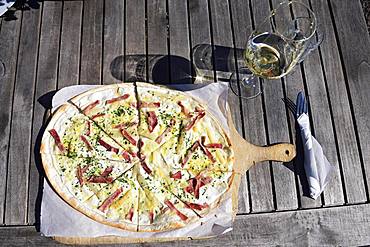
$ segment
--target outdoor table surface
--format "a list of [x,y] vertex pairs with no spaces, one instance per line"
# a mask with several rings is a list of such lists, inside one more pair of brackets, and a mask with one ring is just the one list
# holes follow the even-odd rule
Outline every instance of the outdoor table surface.
[[[161,83],[171,82],[192,83],[226,81],[232,70],[242,63],[241,52],[253,27],[264,19],[279,0],[90,0],[81,1],[31,0],[19,7],[0,20],[0,245],[51,245],[60,245],[52,239],[41,236],[39,232],[40,199],[42,195],[43,177],[38,150],[50,97],[54,91],[74,84],[107,84],[137,80]],[[300,90],[308,96],[312,133],[321,144],[328,159],[335,167],[332,179],[323,194],[315,201],[304,195],[306,186],[301,155],[288,164],[277,162],[264,162],[253,167],[243,177],[239,193],[239,209],[232,232],[212,239],[146,244],[156,246],[183,246],[310,245],[359,245],[370,244],[370,206],[369,202],[370,160],[370,40],[359,0],[301,0],[313,8],[321,24],[320,28],[325,41],[287,76],[280,80],[265,80],[263,95],[252,100],[243,100],[231,95],[230,100],[237,129],[252,144],[267,145],[279,142],[296,143],[295,119],[283,102],[284,96],[294,100]],[[208,67],[202,65],[204,57],[208,58]]]

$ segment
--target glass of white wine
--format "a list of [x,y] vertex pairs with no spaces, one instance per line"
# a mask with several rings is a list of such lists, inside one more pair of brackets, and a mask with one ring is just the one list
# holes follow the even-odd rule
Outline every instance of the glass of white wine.
[[251,99],[256,97],[262,93],[262,83],[260,83],[258,77],[265,79],[278,79],[288,74],[294,67],[298,63],[302,61],[312,50],[316,49],[323,39],[316,36],[317,27],[316,18],[314,13],[309,7],[302,3],[292,0],[280,3],[263,22],[259,24],[249,37],[243,55],[243,60],[246,67],[242,67],[232,74],[230,78],[230,86],[232,91],[241,98]]

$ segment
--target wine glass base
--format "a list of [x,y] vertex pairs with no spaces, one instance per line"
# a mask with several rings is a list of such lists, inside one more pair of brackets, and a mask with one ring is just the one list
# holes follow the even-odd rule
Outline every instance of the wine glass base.
[[246,99],[252,99],[262,94],[262,91],[260,83],[258,77],[257,77],[248,69],[249,68],[243,67],[236,72],[232,73],[232,74],[229,81],[230,88],[234,94],[241,98]]

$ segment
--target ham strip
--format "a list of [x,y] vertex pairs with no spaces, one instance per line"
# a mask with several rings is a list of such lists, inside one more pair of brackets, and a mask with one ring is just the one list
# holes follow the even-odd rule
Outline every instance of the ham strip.
[[137,154],[131,150],[127,150],[128,153],[133,157],[137,157]]
[[153,132],[154,128],[157,126],[158,122],[157,116],[156,115],[154,111],[150,111],[147,113],[147,117],[148,127],[150,133]]
[[147,165],[145,161],[143,161],[142,160],[141,165],[145,171],[146,173],[150,174],[153,172],[151,170]]
[[123,192],[123,188],[122,187],[118,189],[114,192],[109,197],[105,199],[101,206],[100,205],[98,209],[103,212],[105,212],[107,208],[111,207],[110,206],[119,195]]
[[149,214],[149,218],[150,224],[152,224],[154,220],[154,215],[153,211],[150,211]]
[[94,115],[91,117],[93,120],[95,119],[106,115],[105,113],[99,113]]
[[210,143],[206,145],[203,145],[204,147],[209,148],[215,148],[222,149],[223,148],[223,144],[219,143]]
[[193,193],[197,182],[196,178],[193,178],[189,179],[189,184],[185,189],[184,188],[185,192],[192,194]]
[[82,111],[84,114],[88,114],[88,112],[99,104],[100,102],[101,101],[97,100],[93,102],[84,108]]
[[124,94],[124,95],[114,98],[110,99],[106,101],[106,104],[111,104],[115,102],[127,99],[130,95],[128,94]]
[[88,136],[90,135],[91,131],[91,122],[89,121],[86,122],[86,127],[87,129],[85,135]]
[[113,128],[120,129],[124,128],[128,128],[134,126],[138,124],[137,122],[132,122],[128,123],[123,123],[113,126]]
[[50,135],[52,136],[59,150],[63,153],[65,152],[65,148],[62,143],[60,138],[56,130],[54,129],[50,129],[52,130],[49,130]]
[[127,162],[131,162],[131,158],[129,152],[125,151],[123,151],[122,156],[125,160]]
[[92,150],[93,149],[91,145],[87,139],[84,135],[81,135],[80,138],[85,144],[87,146],[88,150]]
[[181,171],[179,171],[175,173],[170,175],[170,177],[176,180],[177,179],[181,179],[182,177]]
[[80,165],[78,165],[77,168],[76,175],[79,182],[81,186],[82,186],[84,182],[83,177],[83,173]]
[[211,182],[213,178],[209,177],[204,177],[200,174],[195,177],[188,180],[189,184],[184,190],[186,192],[191,194],[194,193],[194,197],[197,199],[199,199],[199,191],[201,187]]
[[164,202],[171,210],[175,211],[175,212],[181,219],[181,220],[185,221],[189,218],[188,217],[179,211],[169,200],[165,200]]
[[177,122],[173,119],[171,119],[170,124],[162,133],[163,134],[161,134],[156,138],[155,142],[159,144],[161,143],[166,134],[168,134],[171,130],[175,124]]
[[124,138],[125,137],[132,145],[136,146],[137,142],[136,141],[126,130],[122,129],[120,129],[120,131]]
[[203,136],[201,138],[200,147],[201,149],[211,161],[213,163],[217,161],[215,159],[209,150],[204,146],[205,138],[207,137]]
[[201,210],[205,208],[208,208],[209,206],[208,204],[204,203],[203,205],[194,203],[187,203],[188,206],[192,209],[200,211]]
[[88,180],[89,183],[105,183],[109,184],[113,182],[113,178],[111,177],[95,176],[91,176]]
[[181,107],[181,111],[185,116],[190,117],[191,117],[191,115],[188,109],[186,109],[186,107],[181,103],[183,102],[179,101],[176,103]]
[[160,102],[138,102],[138,108],[156,108],[160,107]]
[[125,218],[127,220],[132,221],[133,216],[134,212],[134,210],[135,209],[131,208]]
[[186,131],[189,131],[196,123],[198,121],[204,117],[205,116],[205,112],[203,111],[199,111],[197,115],[192,118],[184,127],[185,132]]
[[109,176],[110,174],[113,170],[113,166],[110,166],[108,167],[104,170],[100,176],[105,177]]
[[111,151],[117,154],[119,150],[117,149],[119,148],[112,147],[112,146],[101,139],[100,140],[99,138],[98,143],[107,149],[107,151]]
[[182,167],[186,166],[185,165],[191,157],[193,152],[195,152],[195,151],[199,146],[199,144],[200,146],[199,141],[195,141],[197,142],[194,142],[192,146],[188,149],[185,156],[182,160]]

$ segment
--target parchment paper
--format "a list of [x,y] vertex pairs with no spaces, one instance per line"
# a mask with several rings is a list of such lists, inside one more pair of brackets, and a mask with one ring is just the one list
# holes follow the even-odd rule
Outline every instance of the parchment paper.
[[[91,219],[74,209],[65,202],[55,193],[45,179],[41,208],[41,225],[40,230],[43,235],[48,236],[71,237],[85,237],[118,236],[132,238],[148,238],[187,237],[191,238],[208,237],[223,234],[232,230],[233,213],[232,206],[231,191],[228,192],[226,200],[221,203],[220,207],[214,210],[208,215],[197,222],[180,229],[164,232],[155,233],[139,232],[131,232],[108,226],[97,222]],[[198,98],[208,106],[208,110],[218,119],[224,129],[228,132],[228,127],[225,113],[227,98],[228,87],[227,83],[210,83],[212,84],[178,85],[171,85],[172,88],[184,91],[193,97]],[[98,86],[86,85],[77,85],[64,88],[59,91],[54,95],[52,104],[54,110],[60,105],[64,103],[70,98],[85,91]]]

